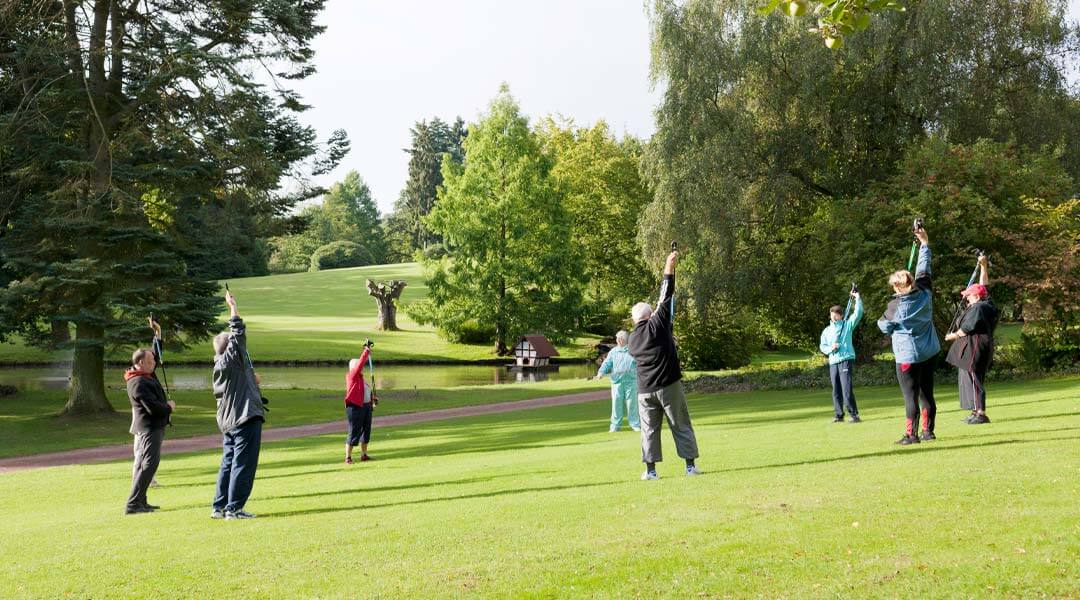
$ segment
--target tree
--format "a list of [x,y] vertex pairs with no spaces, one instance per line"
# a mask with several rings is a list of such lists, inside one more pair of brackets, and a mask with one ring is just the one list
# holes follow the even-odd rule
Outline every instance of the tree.
[[899,11],[905,10],[903,4],[896,0],[768,0],[766,4],[758,8],[759,14],[768,15],[779,9],[792,17],[802,17],[806,15],[816,17],[817,27],[810,29],[811,32],[820,34],[827,48],[838,49],[843,45],[843,36],[867,29],[871,25],[872,14],[888,10]]
[[505,85],[477,124],[471,127],[465,142],[465,165],[448,160],[443,163],[444,184],[427,224],[446,241],[451,257],[425,261],[429,299],[411,307],[410,313],[421,323],[432,323],[451,335],[476,322],[495,325],[495,352],[500,355],[508,354],[508,341],[520,334],[540,330],[554,339],[566,339],[576,331],[582,300],[582,262],[571,241],[572,220],[559,197],[550,175],[551,164]]
[[[295,114],[306,108],[286,83],[312,73],[310,41],[323,29],[314,22],[325,0],[243,0],[225,3],[204,3],[191,0],[95,1],[67,0],[63,2],[25,2],[1,8],[0,59],[0,152],[5,196],[0,254],[6,279],[2,331],[22,333],[31,343],[50,346],[46,333],[56,321],[74,324],[72,386],[65,413],[111,412],[103,390],[103,359],[106,346],[145,341],[144,314],[150,310],[185,334],[172,340],[196,340],[212,331],[220,305],[214,285],[195,277],[186,260],[214,247],[183,238],[193,203],[237,203],[267,227],[299,200],[319,192],[304,183],[307,172],[318,174],[333,168],[349,147],[344,132],[336,132],[322,152],[313,130],[298,123]],[[250,76],[253,68],[276,66],[275,98]],[[300,183],[296,195],[278,193],[287,177]]]
[[367,279],[365,284],[369,294],[375,298],[378,306],[378,316],[376,329],[383,331],[397,331],[396,316],[397,308],[395,303],[407,285],[404,280],[394,280],[386,282],[377,282]]
[[585,266],[585,279],[590,297],[606,310],[613,308],[624,318],[630,305],[645,298],[654,286],[656,277],[645,266],[637,240],[638,218],[652,197],[640,174],[641,143],[630,136],[618,142],[602,120],[590,128],[575,127],[572,122],[559,123],[549,118],[541,122],[537,134],[544,149],[553,160],[551,176],[573,220],[571,235],[575,246],[581,249]]
[[353,170],[348,172],[342,181],[332,185],[323,200],[322,209],[331,229],[332,241],[350,241],[363,246],[370,252],[375,263],[384,262],[386,253],[384,235],[380,225],[378,209],[371,195],[370,189],[357,172]]

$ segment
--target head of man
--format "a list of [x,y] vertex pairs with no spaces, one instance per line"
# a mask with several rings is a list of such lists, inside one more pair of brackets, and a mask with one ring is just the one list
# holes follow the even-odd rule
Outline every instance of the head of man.
[[962,296],[969,305],[975,304],[986,297],[988,293],[986,286],[977,283],[971,285],[962,292]]
[[651,305],[645,302],[639,302],[632,307],[632,319],[635,324],[649,319],[652,315],[653,311]]
[[911,292],[914,286],[914,277],[909,270],[899,270],[890,275],[889,282],[896,294],[901,295]]
[[360,364],[360,360],[358,358],[354,358],[349,360],[348,367],[350,371],[352,371],[356,369]]
[[615,339],[618,346],[626,346],[628,342],[628,333],[624,330],[619,330],[615,335]]
[[832,305],[829,310],[830,318],[832,322],[840,322],[843,318],[843,308],[839,305]]
[[152,373],[156,367],[156,361],[152,349],[140,348],[133,352],[132,359],[133,368],[139,371],[147,373]]
[[231,338],[231,332],[222,332],[213,338],[213,345],[216,357],[222,355],[225,351]]

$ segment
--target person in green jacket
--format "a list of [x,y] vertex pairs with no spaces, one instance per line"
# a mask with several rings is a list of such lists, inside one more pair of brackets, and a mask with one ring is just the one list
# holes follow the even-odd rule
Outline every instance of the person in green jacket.
[[850,294],[855,301],[855,309],[845,321],[842,306],[835,305],[830,308],[830,323],[821,333],[819,349],[828,357],[835,417],[833,423],[844,422],[845,406],[851,423],[861,423],[853,389],[853,368],[856,355],[852,343],[853,333],[864,313],[861,297],[854,289]]
[[621,426],[623,418],[625,414],[630,426],[633,431],[640,431],[639,415],[637,398],[636,367],[636,362],[630,355],[627,345],[628,333],[621,329],[616,335],[616,346],[610,350],[597,373],[596,379],[610,374],[612,387],[612,411],[609,432],[617,432]]

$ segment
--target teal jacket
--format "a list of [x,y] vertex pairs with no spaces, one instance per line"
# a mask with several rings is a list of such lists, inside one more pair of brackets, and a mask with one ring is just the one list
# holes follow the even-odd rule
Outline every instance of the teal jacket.
[[616,384],[620,384],[629,382],[636,385],[636,374],[637,364],[633,357],[631,356],[627,347],[614,346],[609,352],[600,367],[597,374],[599,376],[610,374],[612,382]]
[[890,335],[896,364],[920,363],[935,357],[940,352],[940,343],[933,322],[931,263],[931,253],[928,245],[922,245],[919,251],[919,257],[913,290],[907,294],[895,296],[889,303],[885,313],[878,321],[879,329],[884,333]]
[[[821,334],[819,347],[822,353],[828,356],[828,361],[830,365],[850,360],[854,360],[856,356],[852,341],[853,333],[864,313],[862,299],[858,296],[855,303],[855,309],[846,320],[832,322],[823,330]],[[833,351],[833,344],[838,344],[838,348]]]

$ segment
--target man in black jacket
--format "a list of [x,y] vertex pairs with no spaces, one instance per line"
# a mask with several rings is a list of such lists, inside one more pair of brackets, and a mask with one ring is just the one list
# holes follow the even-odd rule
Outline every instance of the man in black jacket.
[[674,271],[679,252],[673,251],[667,257],[658,305],[655,310],[646,302],[636,304],[631,311],[635,326],[629,340],[629,351],[637,363],[637,382],[642,444],[642,460],[647,464],[641,480],[658,480],[654,463],[662,461],[660,434],[663,419],[666,416],[674,438],[678,455],[686,460],[686,475],[699,475],[695,460],[699,456],[695,433],[692,427],[681,382],[681,372],[673,332]]
[[135,460],[132,487],[125,509],[125,514],[133,514],[150,512],[157,508],[147,502],[147,491],[159,465],[165,428],[176,403],[167,398],[165,392],[155,374],[157,362],[153,349],[139,348],[132,354],[132,367],[124,373],[129,400],[132,406],[133,416],[131,430],[136,436]]

